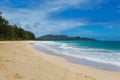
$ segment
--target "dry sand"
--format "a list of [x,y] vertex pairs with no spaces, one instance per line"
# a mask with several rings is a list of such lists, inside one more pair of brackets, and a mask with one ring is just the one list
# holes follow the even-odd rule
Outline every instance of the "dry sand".
[[110,71],[100,70],[87,66],[75,64],[68,62],[61,58],[56,56],[46,54],[42,52],[36,50],[29,44],[35,42],[33,41],[1,41],[0,44],[0,80],[120,80],[120,73]]

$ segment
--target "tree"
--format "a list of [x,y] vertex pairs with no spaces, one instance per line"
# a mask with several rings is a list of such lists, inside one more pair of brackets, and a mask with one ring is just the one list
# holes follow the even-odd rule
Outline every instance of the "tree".
[[35,39],[35,37],[33,33],[29,31],[25,31],[25,30],[21,28],[16,26],[17,25],[12,26],[14,25],[9,25],[8,21],[2,17],[1,13],[2,14],[0,11],[0,40],[31,40]]

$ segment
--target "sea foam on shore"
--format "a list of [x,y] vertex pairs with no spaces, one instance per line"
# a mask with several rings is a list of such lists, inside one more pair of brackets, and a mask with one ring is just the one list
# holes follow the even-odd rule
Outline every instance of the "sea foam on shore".
[[[81,44],[85,43],[81,41],[56,41],[58,42],[52,41],[41,41],[34,44],[35,45],[44,48],[50,49],[49,50],[48,52],[52,51],[53,52],[55,53],[53,54],[59,55],[63,55],[71,57],[74,57],[74,62],[77,63],[81,62],[80,60],[85,60],[83,61],[82,62],[88,62],[84,64],[88,64],[90,65],[99,67],[104,69],[104,66],[106,70],[108,67],[108,69],[117,71],[118,69],[120,72],[120,50],[118,49],[114,50],[116,49],[111,49],[107,48],[109,49],[104,48],[104,45],[103,48],[97,48],[90,46],[92,47],[80,45]],[[93,42],[89,42],[89,44],[91,43],[95,44]],[[100,65],[101,64],[103,65]]]

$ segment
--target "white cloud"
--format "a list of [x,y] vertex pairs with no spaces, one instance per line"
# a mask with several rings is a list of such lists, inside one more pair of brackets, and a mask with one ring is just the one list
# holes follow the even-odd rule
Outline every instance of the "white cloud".
[[[83,5],[89,4],[92,0],[43,0],[45,1],[41,4],[40,2],[39,4],[39,0],[30,0],[30,2],[32,6],[29,7],[31,8],[18,8],[11,6],[13,7],[10,7],[12,4],[8,7],[7,5],[2,6],[2,8],[1,8],[4,13],[3,16],[8,19],[11,23],[16,24],[23,27],[24,29],[28,29],[30,27],[32,31],[33,32],[38,36],[51,33],[58,33],[62,31],[70,29],[81,26],[81,25],[85,25],[86,23],[82,21],[66,20],[50,20],[52,19],[48,18],[49,14],[55,12],[59,12],[71,7],[78,8],[83,8]],[[5,0],[4,4],[8,4],[10,0]],[[19,3],[23,4],[25,0],[21,0],[21,2]]]

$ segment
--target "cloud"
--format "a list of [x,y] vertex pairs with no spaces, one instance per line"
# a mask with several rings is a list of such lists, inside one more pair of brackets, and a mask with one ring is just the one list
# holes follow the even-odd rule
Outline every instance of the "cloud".
[[[54,12],[58,13],[58,12],[66,10],[66,9],[71,7],[74,8],[78,8],[89,9],[87,8],[91,6],[89,5],[93,3],[97,4],[101,4],[103,0],[99,0],[92,2],[94,0],[24,0],[16,1],[18,0],[13,0],[13,2],[10,0],[5,0],[2,2],[0,2],[0,4],[3,4],[0,7],[3,12],[3,16],[9,20],[11,24],[16,24],[21,27],[28,30],[28,29],[35,33],[36,36],[40,36],[46,34],[54,33],[58,33],[62,31],[71,29],[82,26],[87,24],[87,23],[82,21],[82,20],[77,21],[71,20],[54,20],[49,17],[51,13],[56,13]],[[51,14],[53,15],[55,14]]]
[[91,26],[92,24],[93,26],[97,25],[106,27],[107,29],[116,30],[120,31],[120,23],[119,25],[120,20],[116,20],[112,21],[102,22],[90,23],[87,24]]

